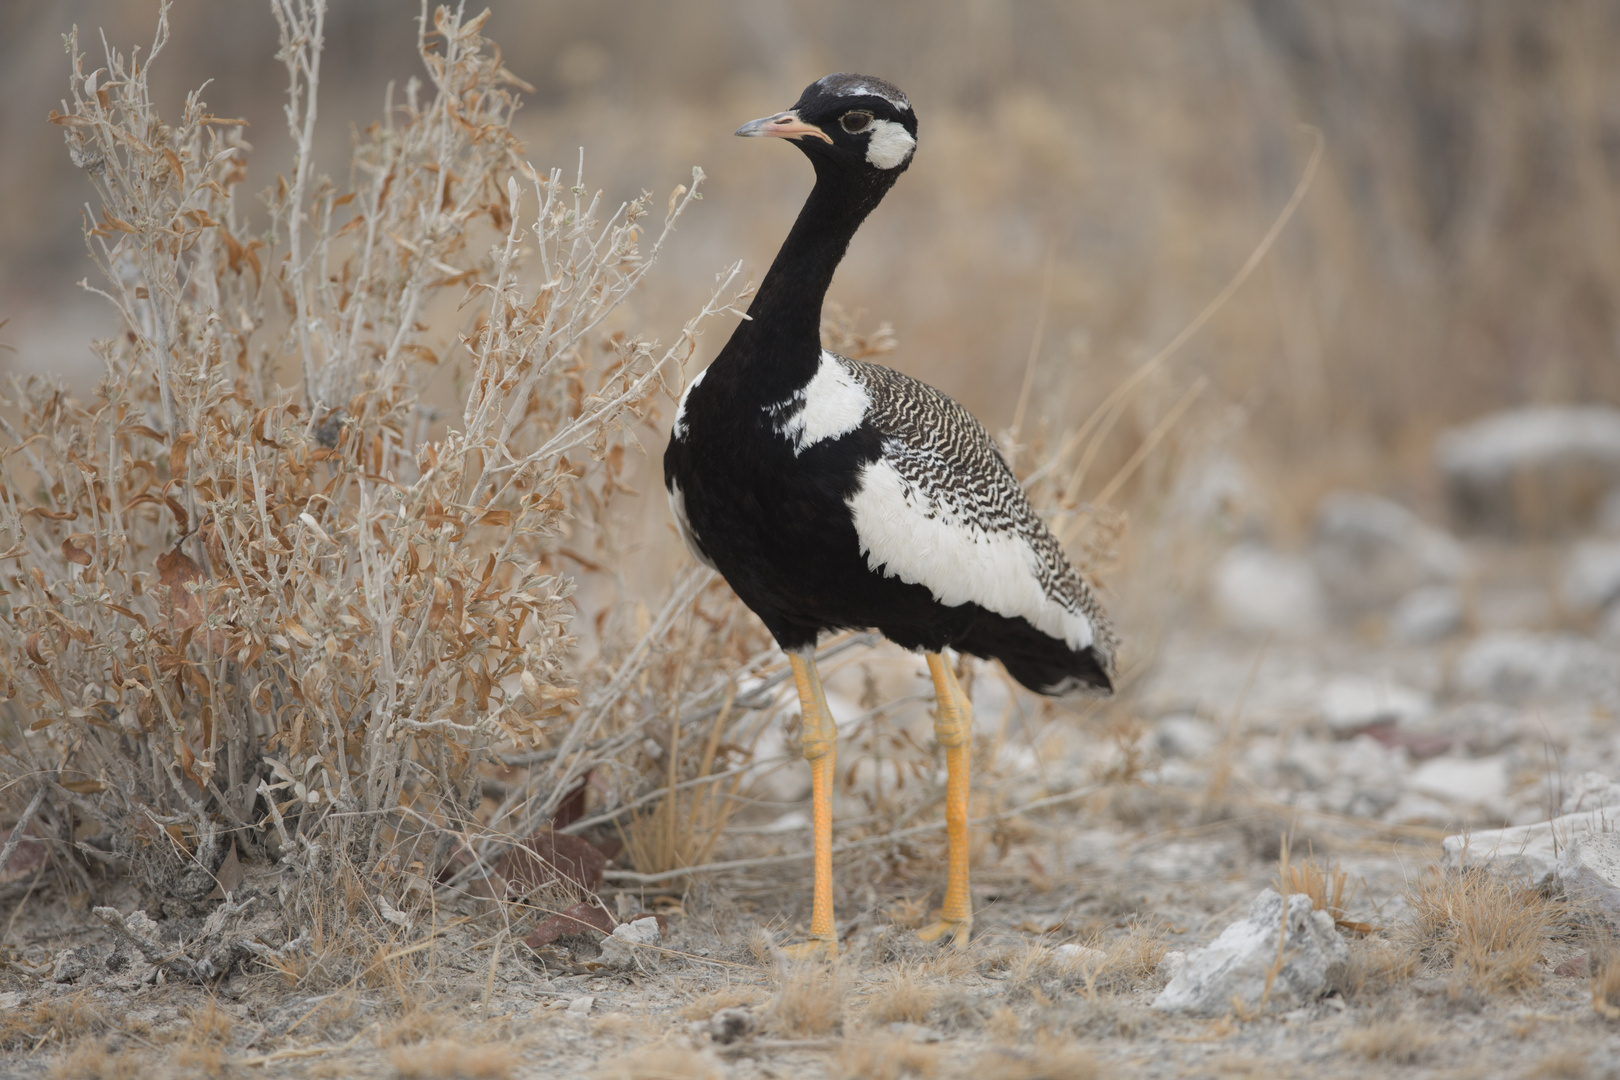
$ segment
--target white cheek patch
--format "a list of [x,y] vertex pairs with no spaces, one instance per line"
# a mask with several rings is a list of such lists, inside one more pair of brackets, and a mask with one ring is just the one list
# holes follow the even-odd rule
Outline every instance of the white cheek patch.
[[950,607],[970,602],[1009,618],[1023,617],[1039,631],[1078,651],[1092,644],[1094,631],[1087,617],[1048,596],[1038,577],[1039,557],[1027,541],[1014,533],[985,531],[960,517],[947,506],[930,500],[907,481],[888,460],[880,459],[863,467],[858,490],[848,499],[861,548],[870,569],[905,582],[926,586],[937,601]]
[[826,439],[837,438],[860,427],[871,404],[870,395],[839,358],[823,350],[817,371],[808,384],[786,401],[766,408],[778,418],[774,429],[792,443],[796,457],[809,447]]
[[871,124],[869,140],[866,152],[866,160],[874,166],[885,170],[894,168],[902,164],[908,159],[915,147],[915,140],[902,124],[892,121],[874,118]]
[[687,426],[685,422],[685,414],[688,400],[691,394],[702,381],[708,369],[706,368],[697,374],[687,386],[681,396],[675,416],[672,429],[672,437],[677,440],[683,439],[687,431]]

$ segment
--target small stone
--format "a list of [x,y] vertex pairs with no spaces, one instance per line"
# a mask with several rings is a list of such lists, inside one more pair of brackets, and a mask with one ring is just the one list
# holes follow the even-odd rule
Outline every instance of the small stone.
[[1230,548],[1216,565],[1213,578],[1213,599],[1224,621],[1239,629],[1257,633],[1306,632],[1318,629],[1323,622],[1324,600],[1315,572],[1307,560],[1279,553],[1261,545],[1245,542]]
[[1433,758],[1420,764],[1407,778],[1406,786],[1415,792],[1454,802],[1479,805],[1498,799],[1506,794],[1508,787],[1507,761],[1505,756],[1471,759],[1446,756]]
[[1367,493],[1338,490],[1321,499],[1316,511],[1311,560],[1329,602],[1340,616],[1352,618],[1386,606],[1419,586],[1456,581],[1465,573],[1469,561],[1462,546],[1448,534],[1427,524],[1399,503]]
[[1612,919],[1620,918],[1620,834],[1612,832],[1590,832],[1571,838],[1562,852],[1555,870],[1555,876],[1569,896],[1594,904]]
[[1620,540],[1599,540],[1578,543],[1572,552],[1561,585],[1561,595],[1567,607],[1579,614],[1587,614],[1598,611],[1620,598]]
[[1410,726],[1426,720],[1433,711],[1432,701],[1427,694],[1391,681],[1360,676],[1343,676],[1328,682],[1319,699],[1318,708],[1321,718],[1334,733],[1342,737],[1347,737],[1373,725],[1388,724]]
[[1436,444],[1436,456],[1453,518],[1464,526],[1511,535],[1536,535],[1566,531],[1591,521],[1604,494],[1620,482],[1620,410],[1602,406],[1543,406],[1504,410],[1442,434]]
[[1455,679],[1461,690],[1486,697],[1515,699],[1544,698],[1602,698],[1620,696],[1620,656],[1593,641],[1572,634],[1501,631],[1482,635],[1466,649],[1456,664]]
[[589,1016],[595,1000],[594,995],[585,995],[574,998],[568,1005],[565,1012],[569,1015],[580,1016]]
[[1155,725],[1154,738],[1157,747],[1163,756],[1190,759],[1198,759],[1213,751],[1219,743],[1220,736],[1215,726],[1209,722],[1189,714],[1178,714],[1163,718]]
[[53,965],[53,980],[58,983],[73,983],[83,977],[88,969],[88,965],[82,953],[83,949],[63,949],[55,958]]
[[644,946],[657,945],[662,937],[657,919],[653,916],[645,916],[632,922],[622,923],[601,943],[601,962],[606,966],[618,969],[628,969],[636,966],[638,955],[646,956]]
[[[1152,1004],[1154,1008],[1182,1015],[1219,1016],[1233,1011],[1236,1002],[1246,1008],[1277,1013],[1290,1011],[1326,995],[1333,977],[1348,963],[1349,953],[1328,913],[1313,910],[1310,898],[1302,893],[1285,898],[1268,888],[1258,895],[1246,917],[1228,926],[1213,943],[1192,953]],[[1279,949],[1279,930],[1284,936]]]
[[1387,631],[1394,641],[1406,644],[1427,644],[1442,640],[1457,632],[1462,626],[1464,607],[1461,591],[1451,585],[1433,585],[1416,589],[1406,594],[1396,604],[1387,620]]

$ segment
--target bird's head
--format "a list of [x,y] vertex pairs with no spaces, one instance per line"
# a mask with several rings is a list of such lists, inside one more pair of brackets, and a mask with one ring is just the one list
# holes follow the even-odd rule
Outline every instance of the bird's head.
[[734,133],[739,136],[769,136],[790,139],[816,162],[872,171],[892,180],[910,164],[916,144],[917,120],[907,98],[897,87],[879,78],[837,72],[812,83],[790,109],[746,123]]

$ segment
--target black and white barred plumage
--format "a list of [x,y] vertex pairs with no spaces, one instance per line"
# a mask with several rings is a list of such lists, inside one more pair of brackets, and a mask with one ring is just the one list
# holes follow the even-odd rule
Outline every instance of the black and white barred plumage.
[[787,649],[803,648],[826,628],[875,628],[905,647],[937,651],[947,646],[1001,660],[1018,681],[1045,694],[1112,687],[1116,641],[1097,600],[1031,506],[987,431],[959,404],[928,385],[888,368],[824,352],[818,340],[820,306],[832,273],[855,230],[911,160],[917,121],[903,94],[879,79],[833,75],[808,88],[795,109],[768,120],[790,129],[817,169],[817,184],[735,336],[682,396],[665,459],[666,484],[679,529],[696,556],[718,569]]

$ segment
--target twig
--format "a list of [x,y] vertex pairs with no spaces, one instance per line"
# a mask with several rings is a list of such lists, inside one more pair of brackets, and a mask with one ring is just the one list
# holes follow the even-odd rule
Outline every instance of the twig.
[[7,864],[20,843],[26,828],[42,801],[46,790],[45,786],[41,785],[36,792],[13,827],[4,848],[0,850],[0,872],[3,872]]

